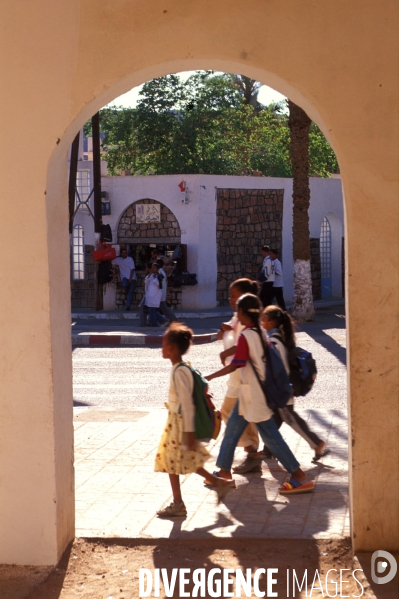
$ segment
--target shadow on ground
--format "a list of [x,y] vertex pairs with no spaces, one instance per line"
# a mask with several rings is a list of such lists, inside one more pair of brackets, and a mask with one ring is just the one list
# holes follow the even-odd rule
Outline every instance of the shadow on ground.
[[[352,577],[351,572],[354,567],[349,539],[333,541],[270,539],[266,540],[213,538],[208,540],[187,541],[183,540],[107,539],[77,539],[56,570],[28,595],[26,599],[71,599],[77,597],[85,599],[119,598],[128,599],[139,596],[139,569],[148,569],[153,573],[155,568],[163,570],[170,582],[174,568],[187,569],[185,576],[188,580],[185,590],[188,596],[192,596],[192,572],[196,569],[205,569],[205,581],[213,568],[217,570],[210,590],[217,590],[217,584],[223,584],[222,570],[231,569],[229,590],[233,595],[229,595],[223,589],[216,595],[211,595],[206,589],[204,596],[236,596],[236,570],[241,570],[246,578],[248,568],[254,577],[257,570],[276,569],[273,573],[259,571],[259,590],[270,596],[270,591],[277,592],[279,597],[293,596],[293,568],[298,581],[295,585],[295,596],[309,596],[313,586],[312,597],[322,597],[321,588],[327,597],[326,589],[334,597],[337,582],[339,593],[339,569],[349,569],[343,578],[342,594],[351,597],[360,595],[362,588]],[[372,598],[367,582],[359,574],[359,580],[366,589],[362,597]],[[168,596],[177,598],[183,596],[179,591],[179,574],[174,589]],[[165,597],[164,587],[161,581],[159,597]],[[276,580],[268,590],[267,582],[272,577]],[[333,572],[326,576],[331,567],[338,571],[338,576]],[[157,596],[153,588],[150,597]],[[287,569],[289,592],[287,594]],[[254,596],[253,585],[250,596]],[[302,592],[298,589],[303,583]],[[246,596],[242,590],[241,596]]]

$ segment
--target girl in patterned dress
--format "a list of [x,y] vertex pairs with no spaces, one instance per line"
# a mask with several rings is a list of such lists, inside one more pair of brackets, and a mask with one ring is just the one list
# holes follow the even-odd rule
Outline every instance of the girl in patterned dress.
[[168,473],[172,489],[173,502],[163,509],[157,512],[158,517],[186,517],[187,511],[181,493],[179,474],[197,473],[214,485],[220,499],[229,488],[233,486],[232,482],[221,479],[207,472],[203,467],[210,454],[204,446],[195,439],[195,408],[193,398],[193,389],[194,381],[191,371],[186,365],[182,358],[187,352],[192,342],[193,334],[192,330],[180,323],[173,323],[167,330],[163,336],[162,351],[163,358],[170,360],[173,366],[171,376],[169,395],[167,420],[156,456],[155,465],[155,471]]

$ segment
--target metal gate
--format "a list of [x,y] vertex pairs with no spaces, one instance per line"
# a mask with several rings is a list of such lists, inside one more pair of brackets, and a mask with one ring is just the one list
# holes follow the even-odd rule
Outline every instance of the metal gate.
[[322,222],[320,236],[320,251],[321,273],[321,294],[323,299],[332,297],[332,273],[331,250],[331,227],[327,217],[324,217]]

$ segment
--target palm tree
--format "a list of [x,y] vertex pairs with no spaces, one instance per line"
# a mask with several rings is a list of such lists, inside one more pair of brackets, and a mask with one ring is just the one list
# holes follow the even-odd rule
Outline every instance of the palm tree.
[[293,258],[294,262],[293,277],[294,298],[293,315],[298,321],[306,321],[313,320],[314,314],[310,260],[310,243],[309,220],[308,212],[310,200],[309,175],[309,132],[311,120],[303,110],[288,99],[289,112],[290,148],[293,176]]
[[240,74],[234,75],[232,73],[231,77],[234,84],[242,96],[243,96],[244,104],[252,106],[254,110],[255,115],[257,115],[259,111],[259,104],[257,100],[260,87],[262,86],[262,83],[252,79]]

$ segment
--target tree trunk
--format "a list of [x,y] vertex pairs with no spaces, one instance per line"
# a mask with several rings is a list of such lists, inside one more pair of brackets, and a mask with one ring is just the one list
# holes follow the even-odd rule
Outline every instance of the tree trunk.
[[311,121],[305,112],[292,102],[288,100],[289,110],[290,147],[293,175],[293,259],[294,263],[293,278],[294,295],[293,300],[293,316],[299,321],[306,321],[313,320],[314,314],[310,260],[310,243],[309,220],[308,212],[310,200],[309,175],[309,132]]

